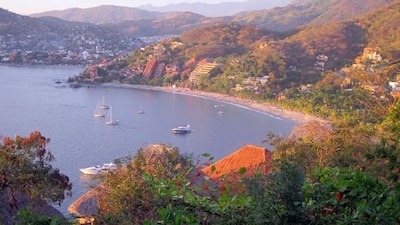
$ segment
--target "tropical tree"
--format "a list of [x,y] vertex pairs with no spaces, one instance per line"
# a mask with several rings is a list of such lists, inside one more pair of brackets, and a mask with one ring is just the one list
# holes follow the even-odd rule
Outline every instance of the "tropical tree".
[[[7,202],[11,208],[10,212],[21,209],[25,206],[26,202],[20,202],[21,196],[25,196],[34,205],[45,205],[46,203],[57,204],[61,204],[66,196],[71,196],[72,185],[69,180],[68,176],[63,174],[57,169],[52,167],[51,163],[55,158],[46,148],[46,144],[51,140],[41,135],[39,131],[34,131],[27,137],[15,136],[15,138],[5,137],[1,137],[2,143],[0,143],[0,192],[2,201]],[[38,215],[42,213],[40,208],[31,208],[33,215]]]
[[145,150],[140,149],[134,159],[127,163],[125,167],[112,173],[107,174],[103,183],[99,189],[99,204],[100,216],[99,220],[101,224],[140,224],[151,218],[157,218],[157,209],[167,205],[164,199],[156,198],[157,192],[154,192],[151,181],[144,178],[151,175],[154,179],[167,180],[172,179],[180,171],[186,171],[190,163],[185,156],[179,154],[178,150],[166,145],[157,145]]

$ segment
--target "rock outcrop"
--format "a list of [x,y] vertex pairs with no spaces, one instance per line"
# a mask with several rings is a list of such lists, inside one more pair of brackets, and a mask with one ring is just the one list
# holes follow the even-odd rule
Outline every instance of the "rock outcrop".
[[42,214],[40,215],[46,216],[50,218],[57,217],[57,221],[67,221],[63,214],[43,200],[35,200],[29,199],[26,195],[20,194],[15,194],[15,199],[16,199],[14,207],[9,204],[9,200],[11,197],[11,192],[6,190],[2,190],[4,191],[0,191],[0,225],[13,225],[17,223],[19,218],[16,216],[20,210],[30,207],[33,213]]

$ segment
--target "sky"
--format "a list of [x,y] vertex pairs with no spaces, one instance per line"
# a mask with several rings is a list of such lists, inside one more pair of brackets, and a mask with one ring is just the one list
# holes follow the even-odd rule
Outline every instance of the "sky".
[[89,8],[98,6],[103,5],[110,5],[132,7],[137,7],[142,5],[151,4],[154,6],[164,6],[170,4],[175,4],[185,2],[190,3],[199,2],[213,4],[223,2],[242,2],[247,0],[0,0],[0,8],[6,9],[14,13],[25,15],[55,10],[62,10],[70,8]]

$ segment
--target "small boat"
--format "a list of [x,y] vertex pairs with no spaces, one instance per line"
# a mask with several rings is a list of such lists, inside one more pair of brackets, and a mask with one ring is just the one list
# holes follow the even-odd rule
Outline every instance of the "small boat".
[[98,102],[95,109],[94,116],[97,117],[104,117],[105,115],[104,111],[100,108],[100,102]]
[[223,111],[218,111],[219,116],[220,115],[224,113]]
[[103,96],[101,101],[100,104],[100,109],[108,109],[111,107],[107,105],[105,103],[105,97]]
[[118,120],[113,120],[112,115],[112,109],[110,105],[109,108],[109,109],[107,113],[105,124],[108,125],[118,125],[120,121]]
[[92,175],[104,174],[109,171],[111,171],[117,168],[116,164],[112,163],[105,163],[102,165],[93,166],[85,168],[80,168],[80,171],[85,174]]
[[179,134],[190,133],[191,131],[190,125],[183,125],[179,126],[175,128],[172,129],[172,133],[177,134]]
[[138,112],[138,114],[144,114],[144,112],[141,105],[140,106]]

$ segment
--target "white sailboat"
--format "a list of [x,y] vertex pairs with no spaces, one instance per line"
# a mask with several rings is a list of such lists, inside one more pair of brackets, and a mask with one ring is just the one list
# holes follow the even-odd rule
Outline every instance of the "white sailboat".
[[103,96],[101,101],[100,104],[100,109],[108,109],[111,107],[107,105],[105,103],[105,97]]
[[138,112],[138,114],[144,114],[144,112],[142,108],[142,105],[140,105]]
[[109,110],[108,110],[105,124],[108,125],[118,125],[120,121],[118,120],[113,120],[112,117],[112,108],[113,107],[109,106]]
[[96,108],[94,114],[95,117],[104,117],[105,115],[104,111],[100,108],[100,101],[99,101],[96,106]]

